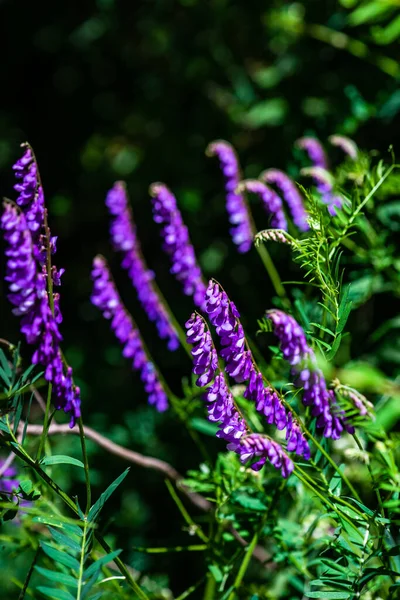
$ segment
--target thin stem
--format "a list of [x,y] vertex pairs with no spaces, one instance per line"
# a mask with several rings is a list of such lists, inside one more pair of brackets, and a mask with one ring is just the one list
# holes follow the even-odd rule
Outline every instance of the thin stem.
[[236,594],[236,590],[238,589],[242,582],[244,576],[246,572],[251,559],[253,553],[258,541],[259,533],[258,530],[254,535],[245,553],[244,557],[237,574],[233,585],[233,589],[230,595],[229,594],[228,600],[234,600]]
[[[385,511],[382,499],[379,488],[376,481],[369,463],[367,463],[367,468],[370,475],[374,490],[375,490],[382,517],[385,518]],[[353,437],[357,445],[360,450],[364,451],[364,449],[356,433],[355,434],[354,432]]]
[[216,581],[214,577],[211,572],[208,572],[207,575],[206,584],[203,597],[203,600],[214,600],[215,596],[216,588]]
[[22,589],[18,598],[18,600],[24,600],[27,589],[35,566],[40,552],[41,551],[41,547],[39,546],[36,550],[31,564],[28,572]]
[[198,588],[203,582],[205,578],[204,579],[204,575],[201,579],[191,586],[176,598],[175,600],[184,600]]
[[84,467],[85,476],[86,492],[86,515],[88,515],[91,505],[91,494],[90,473],[86,443],[85,433],[83,424],[82,417],[79,417],[78,422],[81,445]]
[[83,576],[85,560],[85,553],[86,545],[87,529],[88,523],[85,518],[84,522],[82,534],[82,539],[80,556],[79,573],[78,583],[77,596],[76,600],[81,600],[81,596],[83,583]]
[[44,416],[43,428],[36,459],[40,460],[44,449],[47,435],[50,423],[50,411],[51,405],[52,385],[50,382],[48,385],[46,405]]
[[267,271],[273,285],[275,291],[282,301],[283,305],[287,308],[290,308],[290,301],[286,293],[286,291],[283,285],[278,272],[272,260],[268,251],[263,244],[256,245],[256,249]]
[[200,526],[195,523],[187,511],[176,492],[172,484],[169,480],[165,480],[166,485],[170,494],[182,515],[187,524],[191,527],[200,539],[208,545],[209,540],[200,527]]

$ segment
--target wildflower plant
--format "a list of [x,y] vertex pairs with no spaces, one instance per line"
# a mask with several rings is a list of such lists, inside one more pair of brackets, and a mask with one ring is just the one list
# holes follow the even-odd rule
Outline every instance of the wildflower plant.
[[[64,600],[104,598],[187,598],[318,598],[398,598],[400,579],[398,518],[400,510],[398,434],[390,429],[391,403],[400,401],[397,376],[382,369],[386,334],[392,334],[393,322],[355,343],[366,349],[360,352],[352,350],[353,318],[376,294],[389,293],[398,300],[400,288],[400,260],[390,197],[399,184],[398,167],[361,152],[352,140],[334,134],[329,141],[345,159],[332,170],[328,151],[316,138],[304,137],[296,143],[313,165],[300,165],[295,179],[267,164],[258,179],[244,179],[236,152],[228,141],[211,142],[206,153],[217,156],[225,185],[227,221],[234,245],[241,254],[258,252],[272,292],[266,296],[263,315],[235,305],[236,289],[229,281],[205,280],[178,199],[164,183],[151,184],[148,205],[160,229],[161,245],[170,262],[170,274],[178,280],[193,310],[187,314],[175,314],[158,288],[155,273],[147,266],[131,211],[126,184],[117,181],[105,196],[110,220],[111,247],[117,252],[138,298],[142,316],[152,322],[169,351],[183,350],[181,389],[177,392],[164,365],[155,361],[136,322],[124,304],[105,257],[95,256],[91,268],[92,304],[108,321],[134,374],[134,386],[142,386],[156,413],[171,413],[204,457],[183,476],[160,456],[144,455],[118,444],[84,423],[88,417],[73,371],[62,351],[62,296],[57,291],[64,271],[53,266],[57,238],[51,235],[43,187],[33,150],[26,144],[15,168],[15,200],[4,200],[1,222],[5,252],[5,279],[11,311],[19,321],[24,346],[1,339],[0,357],[1,409],[0,418],[0,516],[6,532],[3,539],[28,551],[30,558],[24,581],[18,581],[21,599],[29,595]],[[166,479],[166,488],[187,526],[185,545],[139,549],[148,553],[195,552],[204,574],[187,589],[171,589],[169,582],[160,587],[153,572],[140,572],[132,558],[104,538],[102,515],[107,500],[124,485],[135,485],[127,469],[93,500],[87,437],[114,457],[157,472]],[[281,253],[292,262],[293,281],[283,282],[267,248],[278,243]],[[81,457],[59,452],[60,434],[80,437]],[[255,197],[262,202],[264,223],[256,223],[251,210]],[[59,480],[61,464],[74,482],[66,490]],[[85,493],[74,492],[79,470],[84,473]],[[373,359],[368,346],[370,335],[378,348]],[[68,414],[68,423],[63,423],[61,410]]]

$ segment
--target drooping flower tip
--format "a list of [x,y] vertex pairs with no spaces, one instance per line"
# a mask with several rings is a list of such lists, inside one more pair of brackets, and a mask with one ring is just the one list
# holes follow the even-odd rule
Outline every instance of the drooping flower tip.
[[190,319],[186,322],[185,326],[187,330],[187,340],[189,344],[193,345],[191,352],[193,359],[193,373],[199,376],[196,382],[196,386],[203,387],[208,384],[214,379],[218,365],[218,357],[209,331],[206,327],[203,318],[193,313]]
[[304,206],[303,199],[296,185],[286,173],[277,169],[269,169],[261,172],[259,179],[264,182],[276,185],[281,192],[284,199],[288,205],[290,211],[294,222],[301,232],[309,230],[309,226],[307,222],[307,213]]
[[123,356],[132,359],[132,368],[140,372],[149,403],[155,406],[159,412],[166,410],[168,403],[167,396],[160,382],[154,366],[147,357],[140,334],[131,317],[124,306],[113,281],[106,260],[99,255],[94,258],[92,272],[93,288],[91,300],[94,305],[99,308],[104,317],[111,320],[111,327],[116,337],[123,347]]
[[106,196],[106,204],[111,214],[110,232],[113,245],[115,250],[119,251],[123,254],[122,267],[126,269],[133,285],[136,290],[139,300],[149,320],[155,322],[160,338],[166,339],[168,348],[172,351],[179,347],[179,340],[175,329],[171,323],[167,311],[154,286],[154,273],[147,266],[144,259],[131,212],[125,184],[117,181]]
[[232,226],[230,231],[233,241],[240,253],[245,253],[249,251],[252,245],[252,239],[253,235],[251,221],[247,204],[243,195],[236,189],[241,177],[240,172],[240,165],[235,151],[229,143],[223,140],[218,140],[213,142],[207,147],[206,154],[209,156],[217,156],[220,162],[222,172],[224,176],[226,197],[226,207],[229,219]]
[[25,150],[22,156],[13,166],[17,182],[13,188],[18,192],[16,203],[21,207],[23,207],[29,229],[33,232],[34,235],[38,235],[43,225],[45,208],[43,191],[39,179],[38,168],[31,148],[26,142],[20,146]]
[[357,159],[359,151],[357,144],[351,139],[345,136],[335,134],[337,135],[331,135],[328,139],[331,144],[339,148],[353,160]]
[[258,434],[251,434],[241,439],[241,447],[240,460],[244,463],[258,459],[257,461],[251,464],[251,468],[256,471],[260,470],[265,465],[267,458],[275,468],[280,469],[283,478],[288,478],[294,469],[294,464],[284,451],[280,445],[269,437]]
[[188,229],[184,224],[175,197],[165,184],[155,183],[150,186],[150,193],[153,198],[153,216],[156,223],[162,224],[161,234],[164,240],[163,248],[170,258],[172,264],[170,271],[182,285],[184,294],[192,297],[196,306],[200,308],[204,307],[206,287],[202,278],[202,274],[196,258],[194,250],[189,237]]
[[288,227],[286,218],[283,209],[282,201],[278,194],[261,181],[256,179],[249,179],[240,182],[235,190],[239,193],[241,193],[245,191],[253,193],[259,196],[262,202],[265,211],[271,218],[271,225],[273,228],[282,229],[287,231]]
[[328,211],[334,217],[337,213],[336,209],[342,207],[343,199],[337,194],[335,194],[333,190],[334,186],[334,179],[331,173],[325,169],[320,167],[309,167],[301,170],[301,175],[309,176],[314,180],[317,189],[321,196],[323,202],[328,206]]
[[310,159],[314,166],[323,168],[324,169],[328,169],[328,161],[326,156],[325,151],[322,145],[316,138],[308,137],[302,137],[296,141],[295,145],[300,148],[306,151]]

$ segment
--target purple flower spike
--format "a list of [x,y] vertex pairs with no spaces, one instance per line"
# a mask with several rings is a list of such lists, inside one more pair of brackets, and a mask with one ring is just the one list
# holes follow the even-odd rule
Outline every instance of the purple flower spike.
[[330,143],[335,146],[339,148],[352,159],[356,161],[359,152],[358,148],[355,142],[351,139],[345,136],[339,135],[333,135],[328,138]]
[[228,142],[222,140],[218,140],[210,143],[205,153],[209,156],[218,156],[225,181],[226,203],[226,207],[229,219],[232,226],[230,230],[231,236],[240,253],[245,253],[249,251],[252,245],[253,239],[253,234],[249,212],[244,196],[236,191],[238,185],[240,180],[240,168],[237,156],[233,148]]
[[136,234],[136,228],[133,221],[125,185],[123,182],[116,182],[111,190],[107,193],[106,204],[112,216],[110,231],[114,249],[123,253],[122,267],[126,269],[138,295],[140,301],[149,319],[155,323],[161,339],[166,339],[169,350],[176,350],[179,345],[178,336],[170,321],[166,310],[158,295],[153,283],[154,273],[148,269],[141,252],[140,243]]
[[284,451],[280,445],[268,437],[257,434],[251,434],[241,439],[241,446],[240,459],[242,463],[259,459],[250,466],[253,470],[258,471],[263,467],[267,458],[275,468],[280,469],[283,478],[288,478],[294,469],[294,464]]
[[218,367],[218,359],[216,351],[213,345],[210,332],[206,330],[204,321],[200,316],[193,313],[190,319],[186,322],[185,326],[187,330],[187,342],[194,345],[191,351],[194,366],[193,371],[198,377],[196,384],[200,387],[207,385],[214,379],[216,371]]
[[253,361],[251,353],[245,346],[245,338],[242,326],[238,320],[240,316],[233,302],[230,301],[226,294],[216,282],[210,281],[206,293],[206,305],[205,309],[211,322],[216,328],[217,334],[220,338],[223,348],[220,354],[226,364],[226,372],[237,382],[247,381],[249,379]]
[[288,229],[287,221],[284,213],[281,199],[278,194],[262,182],[258,180],[250,180],[245,180],[239,183],[237,190],[239,192],[247,191],[255,194],[259,196],[263,204],[266,213],[271,216],[271,227],[287,231]]
[[18,182],[13,188],[19,193],[16,202],[22,209],[25,214],[28,226],[34,236],[38,236],[43,225],[44,213],[45,210],[43,189],[39,181],[37,165],[33,155],[32,150],[28,144],[21,144],[24,149],[24,154],[14,165],[15,176]]
[[274,332],[280,342],[280,346],[284,357],[293,368],[291,373],[296,376],[295,384],[299,387],[303,387],[303,405],[312,407],[312,415],[317,417],[317,427],[322,428],[324,437],[335,439],[339,439],[344,428],[351,433],[355,430],[345,422],[343,413],[337,404],[336,398],[332,390],[328,390],[322,373],[318,368],[313,350],[308,346],[304,332],[294,318],[279,310],[273,310],[267,311],[266,315],[272,322]]
[[98,255],[93,262],[92,276],[93,282],[93,290],[91,298],[92,303],[100,309],[104,317],[111,320],[111,328],[119,342],[123,345],[123,356],[132,359],[132,369],[139,371],[148,397],[148,402],[156,407],[159,412],[165,411],[168,407],[168,400],[160,382],[154,366],[147,357],[139,332],[125,308],[112,279],[105,259]]
[[35,261],[35,247],[32,239],[32,235],[24,215],[14,204],[6,201],[4,205],[4,211],[1,217],[1,227],[3,231],[6,244],[5,254],[7,258],[6,273],[6,280],[9,284],[9,300],[14,305],[13,313],[21,317],[21,331],[26,337],[28,344],[37,345],[32,357],[32,363],[42,365],[45,369],[44,378],[53,384],[54,403],[57,409],[62,409],[71,415],[70,426],[74,426],[76,419],[80,417],[80,406],[79,389],[75,387],[65,374],[59,345],[62,338],[58,326],[61,321],[61,316],[58,305],[58,295],[54,295],[54,317],[51,310],[46,289],[46,270]]
[[302,175],[310,176],[314,180],[317,190],[321,194],[321,198],[324,203],[328,205],[328,212],[334,217],[337,213],[336,209],[342,207],[342,198],[333,192],[334,186],[334,181],[332,175],[327,171],[320,167],[309,167],[301,170]]
[[285,201],[287,203],[293,219],[293,221],[300,231],[309,231],[309,226],[307,222],[307,213],[305,209],[302,197],[293,180],[282,171],[275,169],[269,169],[260,174],[260,180],[276,185],[281,192]]
[[155,183],[150,186],[150,193],[153,198],[153,213],[155,222],[163,225],[161,233],[164,240],[163,249],[170,257],[172,265],[170,272],[176,276],[183,286],[184,295],[192,296],[196,306],[200,308],[204,308],[206,286],[203,281],[201,271],[196,259],[193,247],[190,241],[187,227],[184,225],[181,214],[177,206],[176,198],[167,187],[167,186],[161,183]]
[[323,147],[320,142],[316,139],[311,137],[304,137],[297,140],[296,145],[300,148],[306,151],[310,159],[313,164],[313,166],[320,167],[326,170],[328,169],[328,161]]

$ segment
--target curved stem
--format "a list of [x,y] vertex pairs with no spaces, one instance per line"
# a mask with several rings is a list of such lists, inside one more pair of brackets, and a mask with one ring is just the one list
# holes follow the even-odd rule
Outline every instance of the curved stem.
[[37,454],[37,460],[40,460],[43,452],[48,431],[49,427],[51,402],[52,388],[52,384],[49,382],[48,387],[46,405],[44,416],[44,419],[42,433]]
[[267,271],[270,278],[275,291],[282,301],[283,305],[287,308],[290,308],[291,304],[284,287],[282,283],[278,272],[273,262],[269,253],[263,244],[258,244],[256,247],[258,253]]

